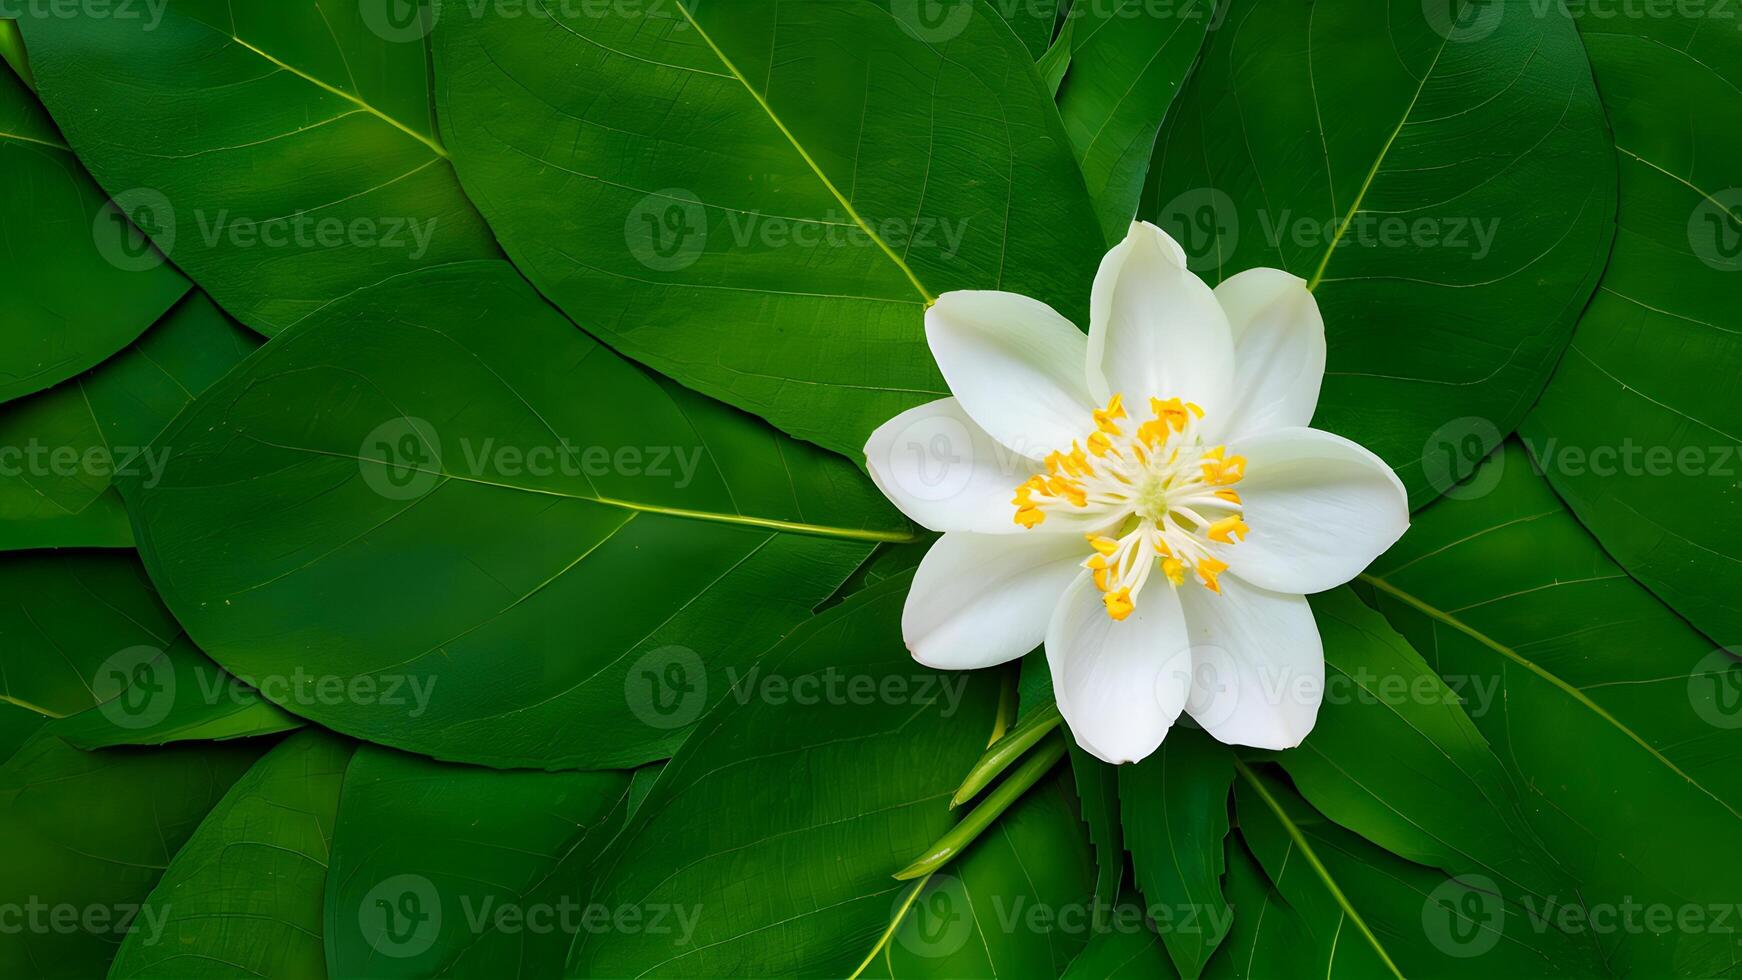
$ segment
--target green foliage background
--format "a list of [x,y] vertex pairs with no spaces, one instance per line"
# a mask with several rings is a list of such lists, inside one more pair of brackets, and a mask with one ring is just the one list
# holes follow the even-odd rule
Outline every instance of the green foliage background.
[[[1723,4],[1570,5],[1539,0],[565,0],[25,0],[0,8],[0,297],[0,974],[23,977],[1223,977],[1742,976],[1742,399],[1742,35]],[[1210,283],[1256,265],[1291,270],[1313,289],[1328,327],[1329,369],[1316,424],[1373,447],[1410,488],[1415,526],[1353,584],[1312,599],[1326,647],[1328,697],[1306,744],[1282,753],[1230,749],[1183,725],[1145,763],[1114,770],[1061,736],[1039,663],[943,676],[910,660],[898,625],[913,566],[931,538],[888,505],[858,464],[866,436],[893,414],[948,393],[923,341],[923,309],[944,291],[997,288],[1041,298],[1082,325],[1098,258],[1135,217],[1161,224]]]

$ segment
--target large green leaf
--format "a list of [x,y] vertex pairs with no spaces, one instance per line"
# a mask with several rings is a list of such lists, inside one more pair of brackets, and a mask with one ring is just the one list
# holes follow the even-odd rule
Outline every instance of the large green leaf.
[[1736,397],[1735,380],[1742,372],[1742,315],[1736,303],[1742,268],[1742,36],[1728,20],[1729,8],[1713,8],[1704,16],[1583,17],[1580,26],[1614,134],[1620,173],[1620,227],[1608,269],[1543,400],[1522,428],[1556,489],[1620,565],[1719,643],[1742,642],[1742,401]]
[[504,264],[481,261],[400,278],[337,303],[262,350],[199,399],[162,440],[170,454],[162,482],[139,490],[134,522],[151,575],[189,633],[215,660],[287,709],[347,734],[446,759],[510,766],[589,768],[632,765],[667,756],[707,705],[724,698],[751,660],[831,594],[878,541],[910,539],[910,527],[846,461],[793,441],[751,418],[649,376],[576,331]]
[[435,131],[426,48],[416,30],[395,23],[385,12],[407,5],[383,2],[234,3],[229,0],[164,0],[125,5],[130,17],[102,4],[54,9],[32,4],[22,22],[41,96],[92,173],[174,262],[247,326],[272,335],[332,299],[400,274],[461,259],[494,257],[497,252],[482,221],[463,196]]
[[[632,778],[628,772],[505,772],[446,764],[366,746],[358,752],[346,775],[324,904],[328,970],[336,977],[550,977],[558,975],[577,931],[611,927],[611,911],[590,904],[589,864],[625,821]],[[683,921],[661,923],[680,930]]]
[[1160,4],[1099,0],[1073,7],[1069,25],[1070,67],[1057,94],[1059,110],[1082,168],[1107,241],[1122,240],[1135,216],[1163,120],[1194,65],[1216,15],[1217,0],[1181,0]]
[[131,936],[143,943],[163,938],[166,910],[159,906],[142,907],[154,885],[198,823],[264,748],[249,742],[150,749],[120,749],[86,754],[53,737],[40,734],[0,768],[0,902],[27,917],[0,934],[0,973],[10,977],[64,977],[82,980],[102,976],[123,940]]
[[6,316],[0,323],[0,403],[47,388],[93,366],[136,338],[187,290],[187,281],[174,271],[117,209],[110,206],[27,86],[5,66],[0,66],[0,177],[9,191],[0,215],[0,296],[4,297]]
[[593,16],[570,4],[536,20],[467,16],[463,0],[449,0],[435,35],[442,125],[463,182],[509,253],[538,287],[577,322],[623,352],[688,385],[762,416],[791,434],[857,456],[872,429],[900,411],[947,393],[923,337],[923,307],[945,290],[999,288],[1033,296],[1082,321],[1103,242],[1063,126],[1026,50],[988,5],[972,0],[674,0]]
[[1060,977],[1093,937],[1094,862],[1067,779],[1061,774],[1038,785],[999,818],[999,823],[946,868],[919,882],[899,904],[880,945],[856,975],[863,978],[979,978],[1005,980]]
[[[1553,854],[1584,883],[1579,894],[1586,905],[1615,912],[1623,903],[1676,909],[1732,900],[1742,873],[1742,851],[1713,841],[1735,841],[1742,826],[1742,771],[1733,762],[1742,748],[1742,704],[1736,696],[1742,661],[1705,640],[1616,565],[1534,471],[1524,451],[1512,441],[1452,496],[1422,512],[1406,536],[1363,577],[1363,586],[1392,623],[1444,675],[1490,691],[1471,717],[1525,790],[1528,815]],[[1702,938],[1638,929],[1603,934],[1617,967],[1661,975],[1676,965],[1703,974],[1717,968],[1689,946]]]
[[1556,863],[1528,825],[1517,794],[1500,759],[1465,711],[1492,711],[1495,687],[1458,674],[1443,680],[1387,622],[1345,588],[1313,597],[1313,609],[1325,647],[1326,696],[1312,733],[1299,748],[1276,755],[1304,796],[1331,819],[1405,858],[1455,874],[1485,874],[1502,882],[1511,897],[1530,896],[1539,901],[1568,901],[1577,884]]
[[1147,926],[1141,901],[1137,896],[1131,896],[1113,911],[1113,927],[1097,931],[1084,949],[1060,976],[1062,980],[1164,980],[1178,976],[1160,937]]
[[[1273,929],[1263,943],[1292,940],[1287,956],[1303,974],[1324,977],[1466,977],[1479,974],[1515,978],[1561,977],[1588,978],[1605,975],[1588,932],[1564,932],[1530,907],[1513,908],[1494,892],[1491,880],[1477,876],[1448,878],[1440,872],[1400,860],[1326,820],[1286,787],[1242,765],[1235,788],[1241,832],[1287,907],[1266,912],[1291,912],[1298,918],[1286,928]],[[1252,955],[1237,944],[1231,953]],[[1283,960],[1273,949],[1265,959]]]
[[[1304,279],[1315,292],[1326,325],[1330,359],[1315,424],[1358,440],[1395,466],[1417,505],[1446,489],[1520,421],[1544,385],[1600,272],[1613,232],[1615,181],[1612,150],[1580,40],[1564,7],[1525,0],[1384,0],[1229,0],[1229,9],[1162,132],[1143,212],[1179,238],[1197,267],[1212,282],[1259,265],[1285,269]],[[1466,436],[1481,452],[1462,452]]]
[[285,980],[323,980],[326,976],[322,939],[322,905],[341,786],[355,744],[312,729],[283,740],[237,780],[176,855],[151,893],[147,906],[162,917],[158,934],[133,933],[123,944],[108,975],[113,980],[138,977],[174,978],[259,976]]
[[1222,891],[1224,841],[1229,830],[1228,797],[1234,776],[1232,752],[1198,729],[1175,728],[1156,752],[1138,764],[1119,770],[1119,793],[1126,846],[1131,853],[1138,886],[1177,972],[1187,980],[1196,980],[1227,931],[1232,913]]
[[185,405],[258,346],[258,338],[233,323],[202,294],[194,292],[128,348],[79,378],[0,407],[0,478],[0,550],[46,547],[130,547],[135,543],[120,496],[111,488],[117,476],[132,476],[141,484],[156,483],[166,453],[151,443]]
[[579,935],[567,968],[572,976],[719,976],[766,975],[847,976],[869,959],[901,904],[916,888],[891,877],[952,825],[948,802],[964,773],[979,757],[992,730],[1000,684],[996,672],[946,675],[918,666],[902,646],[898,619],[911,578],[905,576],[860,592],[797,630],[759,662],[761,683],[714,708],[667,766],[632,822],[606,852],[594,901],[606,908],[657,909],[693,916],[696,928],[683,944],[673,933],[614,932]]

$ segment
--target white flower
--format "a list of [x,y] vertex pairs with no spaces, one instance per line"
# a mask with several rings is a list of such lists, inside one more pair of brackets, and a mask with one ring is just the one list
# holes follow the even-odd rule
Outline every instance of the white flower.
[[1048,306],[1020,295],[978,290],[942,295],[926,314],[927,341],[954,396],[911,409],[877,429],[865,448],[871,475],[885,494],[914,521],[944,534],[919,566],[903,615],[904,638],[917,661],[940,669],[972,669],[1008,662],[1044,642],[1058,706],[1082,746],[1108,763],[1139,761],[1157,748],[1182,710],[1223,742],[1269,748],[1299,745],[1315,722],[1325,677],[1321,641],[1305,596],[1352,580],[1409,527],[1402,483],[1378,457],[1351,441],[1310,427],[1326,363],[1324,327],[1315,301],[1300,279],[1276,269],[1250,269],[1212,290],[1188,269],[1181,248],[1157,227],[1139,222],[1105,258],[1094,283],[1088,336]]

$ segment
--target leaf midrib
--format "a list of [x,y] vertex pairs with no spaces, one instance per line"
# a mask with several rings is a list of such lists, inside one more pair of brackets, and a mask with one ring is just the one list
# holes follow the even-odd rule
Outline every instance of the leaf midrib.
[[865,220],[851,202],[840,191],[794,134],[768,103],[693,16],[684,0],[677,0],[676,6],[685,19],[727,71],[737,80],[798,154],[807,166],[859,227],[906,277],[919,294],[927,307],[935,303],[937,297],[927,289],[911,268]]
[[589,502],[636,512],[715,523],[745,526],[805,535],[877,543],[905,544],[917,542],[921,538],[917,533],[847,528],[719,512],[660,506],[601,496],[593,496],[497,482],[423,467],[388,462],[363,456],[313,448],[279,444],[253,438],[256,443],[278,449],[343,459],[448,479],[463,483]]
[[1347,898],[1296,824],[1243,760],[1236,757],[1234,763],[1236,770],[1254,789],[1279,822],[1349,920],[1353,921],[1388,969],[1399,980],[1404,980],[1404,976],[1373,932]]
[[1433,620],[1455,629],[1527,670],[1560,690],[1599,719],[1635,743],[1657,762],[1737,818],[1742,820],[1742,813],[1700,783],[1623,722],[1594,701],[1580,689],[1521,655],[1515,650],[1465,623],[1450,613],[1442,610],[1375,575],[1363,573],[1361,579]]

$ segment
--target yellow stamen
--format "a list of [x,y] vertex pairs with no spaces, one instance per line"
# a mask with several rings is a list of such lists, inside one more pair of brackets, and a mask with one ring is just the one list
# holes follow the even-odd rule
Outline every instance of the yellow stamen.
[[1196,570],[1205,587],[1216,593],[1221,591],[1217,580],[1219,575],[1229,567],[1226,563],[1210,557],[1205,557],[1197,563]]
[[1249,528],[1240,515],[1233,515],[1214,522],[1208,527],[1208,535],[1211,540],[1222,543],[1234,543],[1234,539],[1243,537],[1249,532]]
[[1167,580],[1175,586],[1183,585],[1185,578],[1185,567],[1183,562],[1174,557],[1166,557],[1161,560],[1161,568]]
[[1134,609],[1134,604],[1131,599],[1128,588],[1122,588],[1114,592],[1107,593],[1103,598],[1104,604],[1109,616],[1116,621],[1122,621],[1129,616]]
[[1018,509],[1014,516],[1015,523],[1027,529],[1031,530],[1036,526],[1044,522],[1046,518],[1045,513],[1035,506],[1026,506]]
[[1118,549],[1118,541],[1108,537],[1091,534],[1085,535],[1092,548],[1102,556],[1110,556]]

